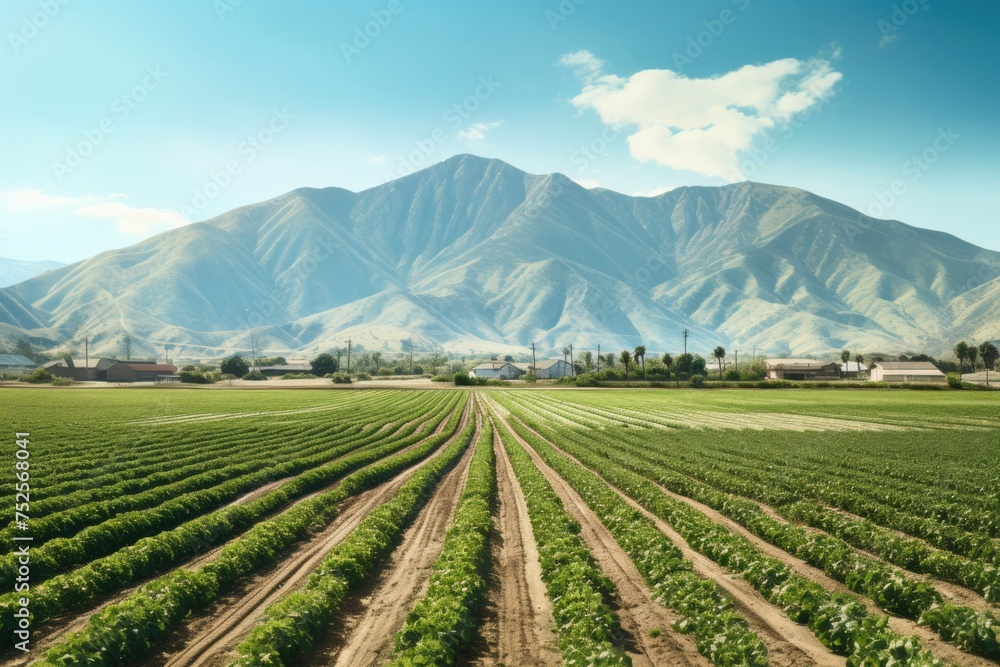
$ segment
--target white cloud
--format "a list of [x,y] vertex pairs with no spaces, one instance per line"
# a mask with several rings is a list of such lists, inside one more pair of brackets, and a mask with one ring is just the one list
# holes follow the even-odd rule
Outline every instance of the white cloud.
[[365,163],[371,165],[380,165],[385,164],[388,159],[386,155],[370,155],[365,159]]
[[135,236],[144,236],[150,233],[180,227],[190,222],[177,212],[170,209],[134,208],[118,202],[107,202],[101,204],[91,205],[79,208],[74,211],[75,215],[101,220],[113,220],[120,231]]
[[127,197],[122,194],[114,194],[106,196],[88,195],[79,197],[53,195],[37,189],[24,188],[19,190],[0,192],[0,204],[12,211],[42,214],[62,214],[91,219],[114,221],[120,231],[135,236],[144,236],[148,234],[186,225],[190,222],[173,209],[135,208],[118,201]]
[[659,186],[661,187],[654,188],[648,191],[640,191],[634,192],[632,196],[639,197],[655,197],[664,194],[673,190],[679,186]]
[[883,48],[886,46],[899,40],[900,38],[898,31],[884,33],[880,39],[878,44],[879,48]]
[[104,197],[90,195],[79,197],[72,197],[48,194],[41,190],[29,188],[0,192],[0,201],[6,208],[16,211],[26,211],[49,212],[99,202],[123,198],[124,195],[117,194]]
[[585,87],[572,101],[578,109],[594,109],[605,124],[616,128],[637,127],[628,139],[632,156],[643,162],[650,161],[679,170],[688,170],[729,181],[741,180],[738,155],[750,148],[761,134],[828,98],[842,75],[833,69],[830,61],[839,56],[839,48],[829,59],[815,58],[805,61],[789,58],[761,65],[748,65],[721,76],[700,79],[687,77],[670,70],[644,70],[625,78],[603,74],[603,62],[584,50],[564,57],[560,62],[575,69]]
[[484,142],[486,134],[491,130],[502,125],[504,120],[490,122],[478,122],[471,125],[468,129],[459,131],[458,135],[467,145],[472,146],[480,144]]

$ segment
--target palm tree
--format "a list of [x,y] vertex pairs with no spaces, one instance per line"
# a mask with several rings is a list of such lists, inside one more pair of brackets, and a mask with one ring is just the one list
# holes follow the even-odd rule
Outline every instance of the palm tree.
[[985,341],[979,347],[979,355],[986,369],[993,369],[1000,358],[1000,351],[995,344],[989,341]]
[[631,353],[627,350],[623,350],[620,354],[619,358],[625,369],[625,378],[628,379],[629,365],[632,361],[632,357]]
[[642,373],[644,379],[645,377],[645,373],[644,360],[646,352],[646,347],[640,345],[635,348],[633,355],[637,362],[641,362],[642,368]]
[[380,364],[381,352],[372,352],[371,358],[375,366],[376,374],[377,375],[380,369]]
[[975,373],[976,371],[977,362],[979,357],[979,349],[973,344],[969,346],[967,352],[967,357],[969,360],[972,372]]
[[719,379],[722,380],[723,373],[722,368],[722,363],[727,354],[725,349],[721,346],[717,346],[713,351],[713,355],[717,360],[719,368]]
[[964,360],[968,357],[969,345],[963,341],[955,344],[954,351],[955,355],[959,362],[959,373],[963,372],[964,368]]
[[671,370],[674,360],[671,354],[665,352],[661,359],[663,363],[667,370],[668,379],[670,379]]

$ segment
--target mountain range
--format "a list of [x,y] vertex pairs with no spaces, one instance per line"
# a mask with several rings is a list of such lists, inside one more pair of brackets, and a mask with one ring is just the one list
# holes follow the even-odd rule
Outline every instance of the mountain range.
[[55,261],[27,261],[0,257],[0,288],[16,284],[52,269],[62,267],[66,264]]
[[572,344],[578,349],[618,350],[644,344],[651,352],[680,351],[687,329],[689,350],[705,353],[717,345],[780,355],[829,355],[840,350],[945,352],[957,338],[1000,339],[1000,255],[944,233],[866,216],[846,206],[796,188],[748,182],[716,187],[681,187],[655,197],[634,197],[603,189],[585,189],[561,174],[531,175],[499,160],[462,155],[360,193],[338,188],[303,188],[44,273],[0,291],[0,340],[24,336],[48,349],[77,348],[88,335],[91,354],[119,354],[127,331],[137,352],[173,345],[175,358],[207,358],[249,349],[252,333],[268,353],[298,352],[307,355],[352,343],[370,350],[398,351],[401,339],[412,338],[417,349],[437,347],[461,353],[522,351],[533,342],[544,352]]

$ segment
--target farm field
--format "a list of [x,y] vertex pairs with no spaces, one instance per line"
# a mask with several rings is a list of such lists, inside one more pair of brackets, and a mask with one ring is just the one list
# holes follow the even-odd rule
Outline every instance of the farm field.
[[[0,523],[0,665],[589,665],[996,665],[1000,657],[1000,402],[988,392],[873,390],[624,390],[408,389],[201,391],[162,388],[89,391],[30,389],[0,391],[0,409],[9,428],[1,449],[7,471],[18,459],[15,432],[30,433],[28,525],[14,524],[15,486],[3,484],[4,521]],[[24,573],[15,550],[18,536],[30,536],[30,591],[14,593]],[[31,612],[29,653],[15,649],[24,596]]]

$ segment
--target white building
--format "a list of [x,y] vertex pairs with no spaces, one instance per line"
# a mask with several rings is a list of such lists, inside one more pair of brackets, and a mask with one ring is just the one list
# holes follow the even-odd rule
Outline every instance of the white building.
[[562,359],[557,359],[553,360],[545,360],[537,363],[535,369],[536,378],[541,379],[555,379],[563,377],[572,377],[574,374],[571,364]]
[[511,363],[504,361],[493,360],[481,363],[470,371],[470,376],[478,378],[486,378],[515,379],[524,373]]
[[913,383],[943,383],[947,381],[946,375],[930,362],[878,362],[871,368],[870,379],[877,382]]

